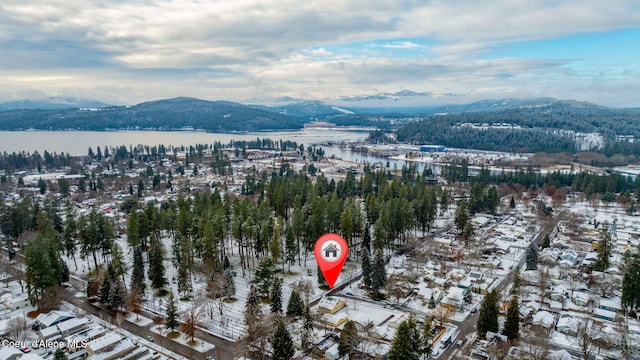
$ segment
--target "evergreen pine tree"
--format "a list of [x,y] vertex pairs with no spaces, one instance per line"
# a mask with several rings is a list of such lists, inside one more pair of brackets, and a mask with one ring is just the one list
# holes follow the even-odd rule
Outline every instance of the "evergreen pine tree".
[[487,332],[489,331],[497,333],[499,329],[498,319],[499,313],[498,300],[498,295],[494,289],[486,296],[481,305],[481,306],[477,323],[478,336],[481,338],[485,337]]
[[275,278],[272,285],[271,292],[271,312],[275,314],[280,314],[282,311],[282,280],[278,278]]
[[273,351],[271,359],[274,360],[288,360],[292,358],[295,352],[292,339],[283,321],[279,319],[276,329],[275,333],[271,339],[271,342]]
[[305,305],[302,317],[303,317],[303,323],[302,344],[302,348],[307,349],[311,344],[311,336],[313,328],[313,321],[310,310],[308,305]]
[[165,277],[165,269],[163,263],[163,251],[161,243],[157,239],[151,243],[149,251],[149,265],[148,276],[151,283],[152,288],[156,289],[160,289],[166,285],[167,281]]
[[519,326],[520,328],[519,319],[519,305],[517,297],[513,296],[509,303],[507,310],[507,316],[506,321],[504,326],[503,335],[507,336],[510,341],[519,337]]
[[246,304],[245,302],[244,316],[246,324],[250,327],[255,324],[259,322],[262,314],[260,298],[256,289],[254,285],[251,285],[249,293]]
[[133,292],[134,288],[137,291],[142,295],[146,289],[145,275],[145,271],[142,252],[139,246],[135,246],[133,250],[133,264],[131,276],[131,288]]
[[127,296],[126,289],[124,283],[120,279],[116,279],[112,281],[109,294],[109,299],[108,299],[110,307],[114,309],[119,310],[124,306]]
[[363,232],[364,232],[362,242],[363,250],[365,249],[368,251],[372,250],[371,249],[371,240],[370,227],[369,223],[366,223],[364,227]]
[[60,259],[61,269],[62,270],[61,275],[61,282],[68,282],[69,280],[70,274],[68,266],[64,260]]
[[487,197],[487,208],[490,214],[495,214],[497,209],[500,204],[500,201],[495,185],[488,190]]
[[54,353],[53,356],[53,360],[67,360],[68,358],[65,352],[62,348],[57,348]]
[[420,332],[417,327],[417,323],[414,316],[410,315],[408,319],[403,321],[398,327],[389,352],[388,357],[389,360],[419,360],[422,353],[423,345]]
[[137,186],[137,195],[140,199],[143,195],[144,187],[144,183],[142,179],[139,179]]
[[550,247],[550,237],[548,233],[544,236],[541,246],[543,250],[544,249]]
[[120,246],[115,242],[111,248],[111,259],[110,263],[113,268],[114,274],[116,278],[121,277],[124,282],[124,276],[126,272],[127,268],[122,251]]
[[291,293],[287,306],[286,314],[287,316],[296,317],[302,316],[304,312],[305,304],[300,295],[297,291],[293,290]]
[[366,247],[363,247],[362,252],[362,266],[363,282],[366,288],[370,290],[372,284],[371,279],[372,269],[369,251]]
[[536,247],[534,243],[532,241],[528,247],[526,251],[526,266],[527,270],[533,270],[537,269],[537,261],[538,255]]
[[519,271],[519,267],[514,270],[513,281],[513,285],[511,291],[512,294],[517,294],[521,285],[522,280],[521,279]]
[[597,252],[597,259],[593,266],[595,270],[603,272],[607,270],[610,266],[610,259],[612,252],[612,245],[611,234],[609,231],[608,226],[603,226],[599,231],[599,238]]
[[359,335],[354,321],[348,320],[344,325],[343,329],[341,332],[340,337],[338,341],[338,349],[340,357],[348,356],[349,359],[353,359],[356,352],[359,344],[361,340]]
[[327,283],[323,275],[321,270],[320,269],[318,265],[317,267],[317,277],[318,285],[321,286],[327,286]]
[[109,304],[109,297],[111,286],[111,281],[109,277],[105,277],[105,278],[100,286],[99,295],[100,302],[103,304]]
[[463,199],[458,203],[457,208],[455,214],[455,225],[458,231],[462,233],[466,225],[470,218],[468,210],[468,205],[467,201]]
[[227,268],[224,272],[224,277],[225,281],[223,289],[224,295],[227,299],[232,299],[236,292],[235,283],[233,278],[233,274],[230,268]]
[[510,199],[509,207],[512,209],[515,209],[516,207],[515,199],[513,195],[512,195]]
[[261,296],[268,296],[270,289],[271,285],[273,281],[275,269],[275,264],[273,260],[269,257],[264,257],[258,266],[259,267],[255,270],[253,282],[257,287],[256,289]]
[[426,359],[430,359],[433,351],[432,347],[432,343],[434,335],[433,330],[433,320],[434,320],[433,316],[427,316],[424,321],[421,337],[422,346],[421,351]]
[[627,260],[627,264],[622,283],[622,295],[621,297],[622,305],[632,310],[640,309],[640,258],[631,258]]
[[192,290],[192,285],[189,271],[186,264],[186,261],[182,261],[178,267],[177,282],[178,292],[182,294],[186,294]]
[[293,230],[294,229],[288,228],[286,232],[286,240],[285,245],[286,257],[286,261],[288,265],[289,271],[290,271],[291,264],[295,264],[295,257],[299,252]]
[[436,306],[435,299],[433,295],[433,293],[432,293],[428,304],[428,308],[430,309],[434,309]]
[[138,213],[135,204],[131,209],[129,217],[127,221],[127,227],[126,231],[127,237],[127,241],[130,246],[137,247],[141,244],[139,233],[138,216],[145,216],[143,215],[138,215]]
[[473,297],[472,296],[471,289],[472,288],[468,287],[463,291],[463,299],[466,304],[470,304],[472,301]]
[[381,295],[380,291],[386,284],[386,270],[384,258],[383,254],[381,249],[377,249],[375,255],[374,261],[372,267],[372,271],[371,276],[373,296],[378,299]]
[[178,314],[177,307],[174,296],[172,291],[169,295],[166,311],[165,326],[173,332],[177,328],[179,324]]

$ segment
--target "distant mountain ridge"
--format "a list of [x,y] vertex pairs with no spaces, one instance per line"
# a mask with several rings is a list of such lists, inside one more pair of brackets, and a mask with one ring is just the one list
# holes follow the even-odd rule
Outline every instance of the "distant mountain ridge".
[[170,99],[146,102],[131,106],[121,106],[96,109],[80,109],[76,108],[58,109],[31,109],[0,111],[0,130],[19,130],[32,129],[55,130],[73,129],[82,130],[137,129],[156,129],[160,130],[195,129],[216,132],[249,131],[296,129],[303,127],[303,121],[298,118],[241,104],[224,101],[210,101],[181,97]]
[[[247,105],[226,101],[213,101],[183,97],[145,102],[131,106],[110,106],[97,102],[87,102],[69,98],[63,105],[58,98],[42,103],[29,100],[0,104],[0,130],[42,129],[51,130],[71,129],[86,130],[130,129],[152,129],[169,130],[191,128],[214,132],[249,131],[299,129],[305,123],[316,120],[329,121],[339,125],[379,126],[386,127],[392,124],[392,119],[409,119],[470,114],[474,113],[490,122],[492,117],[503,119],[522,120],[551,114],[555,117],[570,113],[572,120],[579,116],[587,117],[598,116],[623,116],[640,114],[640,108],[619,109],[606,107],[586,102],[549,98],[484,100],[462,105],[425,105],[390,107],[367,107],[349,106],[339,102],[285,98],[277,106]],[[432,93],[422,93],[407,90],[395,93],[379,95],[412,98],[431,97]],[[571,128],[572,121],[561,121],[563,129]],[[12,109],[20,106],[25,106],[20,109]],[[45,106],[37,109],[33,106]]]
[[50,97],[44,100],[22,100],[0,103],[0,111],[7,110],[41,109],[55,109],[78,108],[101,108],[110,107],[111,105],[98,101],[78,99],[69,97]]

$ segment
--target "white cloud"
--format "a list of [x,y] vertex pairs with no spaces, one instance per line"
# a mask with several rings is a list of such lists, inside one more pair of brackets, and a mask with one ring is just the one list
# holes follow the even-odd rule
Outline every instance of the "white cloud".
[[395,42],[387,43],[379,45],[380,47],[394,49],[415,49],[420,47],[421,46],[413,42],[407,41],[402,41],[400,42]]
[[[102,0],[3,0],[0,6],[0,88],[12,89],[12,98],[21,90],[37,89],[54,96],[72,92],[99,95],[106,101],[131,103],[156,98],[184,95],[237,100],[268,96],[310,96],[319,98],[407,88],[420,91],[453,92],[476,96],[539,92],[546,96],[582,98],[580,90],[596,98],[593,76],[579,73],[568,73],[567,63],[537,59],[509,59],[481,60],[482,56],[499,46],[525,41],[550,39],[561,36],[634,27],[640,23],[640,6],[633,0],[618,0],[615,6],[596,0],[536,1],[502,0],[493,1],[349,0],[304,1],[300,0],[177,0],[171,1],[149,0],[106,1]],[[611,101],[609,94],[625,93],[640,77],[638,68],[631,66],[628,73],[608,85],[609,93],[601,96],[603,101]],[[421,49],[428,43],[428,52],[415,52],[412,57],[402,58],[360,44],[372,44],[387,51]],[[334,47],[345,47],[345,51],[335,51]],[[610,75],[605,75],[599,82],[606,82]],[[0,96],[8,97],[6,90]]]

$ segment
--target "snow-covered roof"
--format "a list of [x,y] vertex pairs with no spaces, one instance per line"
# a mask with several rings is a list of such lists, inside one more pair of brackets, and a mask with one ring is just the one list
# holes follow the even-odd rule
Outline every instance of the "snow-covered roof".
[[594,308],[593,313],[594,316],[599,318],[613,321],[616,317],[616,313],[612,311],[605,310],[600,308]]
[[563,307],[563,303],[559,301],[550,301],[549,306],[550,309],[556,311],[562,310],[564,306]]
[[567,313],[562,313],[564,314],[561,314],[556,325],[558,331],[567,333],[565,332],[573,333],[577,332],[578,326],[578,321],[571,315]]
[[72,318],[75,316],[70,312],[66,312],[53,310],[46,314],[40,314],[36,317],[35,321],[41,324],[45,327],[48,327],[67,320]]
[[322,298],[318,304],[319,309],[326,312],[333,313],[334,313],[342,308],[346,306],[344,302],[338,298],[329,296],[326,296]]
[[618,297],[616,297],[612,299],[601,299],[600,302],[600,307],[601,309],[610,310],[622,311],[623,309],[621,303],[621,299]]
[[116,344],[122,340],[119,334],[111,332],[101,337],[91,341],[87,344],[87,348],[91,350],[92,353],[97,353],[111,346]]
[[137,347],[131,339],[127,338],[120,341],[116,343],[114,347],[108,351],[103,352],[92,355],[91,358],[93,360],[100,360],[107,359],[122,358],[122,355],[126,354],[132,351]]
[[56,325],[60,330],[60,332],[64,333],[72,329],[84,326],[88,323],[88,319],[86,318],[74,318],[60,323]]
[[550,354],[549,358],[553,360],[573,360],[573,356],[570,353],[563,349],[555,351],[550,351]]
[[24,353],[16,347],[6,346],[2,346],[4,347],[0,347],[0,359],[9,359],[32,360],[42,360],[43,358],[37,354],[33,352],[28,353]]
[[549,328],[553,326],[555,322],[555,318],[554,315],[547,311],[541,311],[537,313],[536,313],[533,319],[532,323],[535,324],[543,326],[547,328]]

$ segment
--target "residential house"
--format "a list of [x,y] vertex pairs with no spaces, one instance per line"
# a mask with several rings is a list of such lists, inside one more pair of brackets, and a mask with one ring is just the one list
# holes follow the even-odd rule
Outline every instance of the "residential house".
[[615,321],[616,315],[616,313],[612,311],[605,310],[600,308],[595,308],[593,311],[593,317],[605,320],[611,321]]
[[575,336],[578,330],[578,322],[576,318],[572,315],[568,313],[561,313],[559,317],[558,321],[556,325],[556,330],[567,335]]
[[457,287],[451,287],[444,298],[442,300],[440,304],[441,306],[446,307],[454,311],[461,308],[463,304],[463,297],[464,289]]
[[72,318],[61,322],[49,327],[40,329],[39,331],[41,340],[53,341],[54,338],[58,339],[64,336],[68,336],[84,330],[89,322],[87,318]]
[[46,314],[39,314],[36,318],[34,322],[34,326],[38,328],[44,328],[52,326],[64,321],[71,319],[75,317],[72,312],[66,312],[53,310]]
[[572,300],[574,304],[578,306],[582,306],[583,307],[588,305],[590,296],[586,293],[580,292],[574,292]]
[[318,304],[318,307],[321,312],[330,314],[334,314],[346,306],[345,302],[335,297],[325,296],[320,301]]
[[31,306],[30,302],[28,298],[28,294],[25,293],[13,294],[12,293],[3,295],[0,302],[3,303],[8,310],[13,311]]
[[621,299],[620,297],[616,297],[612,299],[604,299],[600,300],[600,303],[599,308],[605,310],[614,312],[618,313],[622,313],[625,311],[624,310],[621,304]]
[[556,323],[555,318],[555,317],[552,313],[543,310],[535,314],[533,318],[532,323],[534,325],[540,326],[545,328],[548,329],[552,328],[555,323]]

